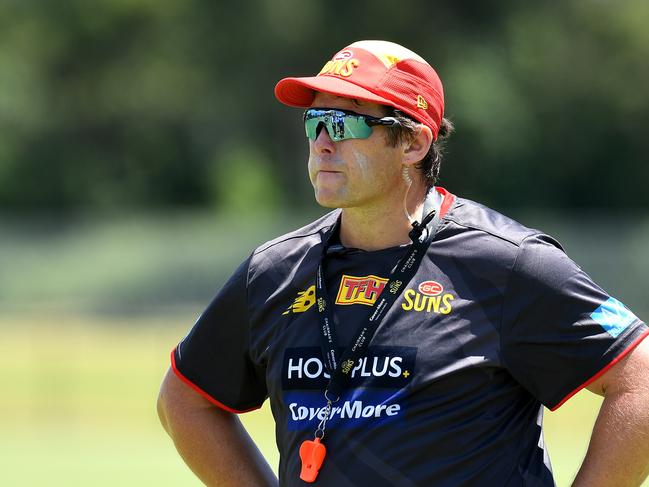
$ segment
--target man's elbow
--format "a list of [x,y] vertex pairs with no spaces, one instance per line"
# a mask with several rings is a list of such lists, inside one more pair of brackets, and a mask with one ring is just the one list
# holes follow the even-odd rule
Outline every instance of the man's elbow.
[[174,437],[174,430],[185,428],[188,424],[193,423],[196,419],[205,415],[214,416],[222,412],[225,417],[231,414],[216,407],[205,398],[181,381],[170,368],[166,374],[161,385],[157,401],[157,411],[161,424],[170,436]]
[[169,368],[161,384],[157,400],[157,411],[159,419],[163,427],[168,434],[173,437],[174,425],[178,426],[178,423],[183,421],[183,417],[187,415],[191,410],[191,408],[197,406],[197,402],[196,393],[189,388],[177,378],[173,371]]
[[159,393],[157,398],[157,402],[156,406],[159,419],[163,427],[167,433],[170,433],[169,411],[170,409],[170,396],[169,392],[168,378],[169,372],[168,371],[161,385]]

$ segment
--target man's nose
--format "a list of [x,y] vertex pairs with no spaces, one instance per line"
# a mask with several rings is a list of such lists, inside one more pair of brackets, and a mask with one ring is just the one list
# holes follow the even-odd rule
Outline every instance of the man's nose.
[[320,123],[316,129],[316,138],[314,141],[314,149],[318,152],[333,152],[335,149],[335,143],[331,139],[324,123]]

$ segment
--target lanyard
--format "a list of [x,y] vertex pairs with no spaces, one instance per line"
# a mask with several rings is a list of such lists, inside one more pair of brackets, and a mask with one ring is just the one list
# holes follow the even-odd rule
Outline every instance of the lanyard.
[[358,329],[350,343],[338,361],[337,356],[338,343],[333,318],[333,306],[329,305],[325,279],[325,264],[327,244],[325,244],[321,261],[317,269],[316,282],[316,301],[320,327],[321,347],[325,364],[331,376],[326,392],[327,397],[339,398],[350,378],[351,370],[358,360],[364,356],[371,341],[378,327],[387,313],[406,286],[414,276],[434,236],[438,220],[427,227],[427,223],[434,219],[436,213],[433,209],[427,216],[422,223],[415,225],[410,235],[413,242],[390,275],[382,293],[378,296],[367,317]]
[[[358,329],[350,343],[338,361],[337,352],[338,345],[333,318],[333,306],[329,304],[325,278],[325,267],[328,244],[328,240],[324,243],[322,257],[316,273],[316,300],[319,323],[322,353],[325,364],[331,376],[324,394],[326,403],[324,416],[317,427],[314,440],[305,440],[300,449],[300,456],[302,460],[301,478],[308,482],[314,482],[327,451],[321,441],[324,436],[326,423],[331,413],[333,403],[339,400],[342,392],[350,380],[352,370],[357,361],[364,356],[375,333],[384,318],[405,287],[414,276],[435,234],[439,221],[438,213],[434,209],[426,214],[426,207],[424,211],[425,216],[421,224],[415,222],[409,235],[413,243],[391,273],[383,290],[372,307],[367,317]],[[335,227],[330,234],[335,233]]]

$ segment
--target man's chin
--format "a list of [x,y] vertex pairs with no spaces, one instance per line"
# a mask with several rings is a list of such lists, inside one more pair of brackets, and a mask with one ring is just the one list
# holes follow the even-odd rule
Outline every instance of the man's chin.
[[344,203],[341,198],[337,197],[332,194],[327,194],[324,192],[319,192],[315,191],[315,199],[317,203],[321,206],[325,208],[338,208],[345,204]]
[[341,206],[329,201],[325,200],[320,200],[316,198],[316,202],[322,207],[331,209],[340,208]]

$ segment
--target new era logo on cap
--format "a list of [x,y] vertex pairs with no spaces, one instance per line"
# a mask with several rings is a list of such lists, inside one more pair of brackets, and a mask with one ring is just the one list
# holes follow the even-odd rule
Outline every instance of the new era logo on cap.
[[291,106],[304,107],[310,106],[316,91],[392,106],[409,115],[414,119],[430,127],[436,139],[444,112],[444,100],[442,83],[434,69],[420,56],[404,47],[394,43],[383,41],[358,41],[339,51],[327,62],[316,76],[284,78],[275,86],[275,95],[281,102]]

